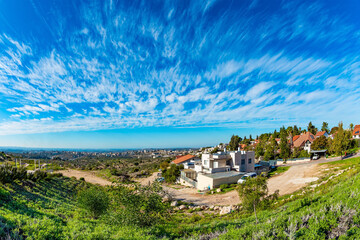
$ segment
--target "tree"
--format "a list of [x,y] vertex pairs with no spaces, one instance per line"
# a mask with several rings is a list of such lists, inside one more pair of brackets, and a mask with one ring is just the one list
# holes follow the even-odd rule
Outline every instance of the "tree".
[[231,139],[228,146],[228,150],[233,151],[237,150],[242,139],[237,135],[232,135]]
[[92,217],[96,219],[97,218],[106,212],[109,206],[110,201],[108,196],[105,190],[99,187],[91,187],[86,189],[85,189],[78,192],[77,200],[79,205],[87,211]]
[[284,160],[288,159],[290,155],[290,148],[289,143],[287,137],[287,131],[283,127],[280,131],[280,157]]
[[170,183],[174,183],[176,180],[180,175],[180,166],[178,166],[175,164],[171,164],[169,168],[162,172],[162,176],[163,176],[166,182]]
[[327,149],[328,143],[328,141],[326,137],[322,135],[322,136],[319,137],[315,139],[311,145],[311,149],[316,150],[320,150]]
[[317,133],[317,129],[316,128],[312,123],[311,120],[308,125],[308,126],[307,130],[313,134],[315,135]]
[[166,161],[162,162],[160,165],[160,169],[163,171],[161,172],[167,171],[165,170],[169,167],[169,163]]
[[328,123],[327,122],[323,122],[322,125],[321,131],[326,131],[328,134],[330,130],[329,129]]
[[351,122],[349,126],[351,131],[355,130],[354,129],[354,124],[352,123]]
[[330,134],[333,134],[337,132],[338,131],[338,127],[336,126],[332,128],[330,132]]
[[267,144],[265,148],[264,160],[267,161],[269,161],[271,159],[275,159],[276,155],[277,147],[277,143],[274,137],[272,136],[270,139],[270,140]]
[[343,124],[341,121],[338,126],[338,130],[336,133],[332,142],[332,146],[331,147],[333,152],[338,155],[341,155],[341,159],[343,153],[347,148],[349,144],[349,135],[343,128]]
[[290,126],[285,130],[287,131],[287,135],[294,134],[294,130],[292,126]]
[[256,211],[260,204],[263,199],[267,196],[268,192],[267,184],[267,180],[265,177],[259,176],[255,178],[246,178],[248,179],[237,188],[238,192],[244,208],[248,210],[252,209],[254,212],[256,220],[256,224],[258,223],[257,214],[256,216]]
[[299,135],[300,133],[300,132],[297,126],[295,125],[294,124],[293,131],[293,136]]
[[260,140],[258,144],[256,145],[255,150],[255,157],[258,158],[262,156],[264,156],[265,152],[265,148],[264,144],[265,142],[261,140]]

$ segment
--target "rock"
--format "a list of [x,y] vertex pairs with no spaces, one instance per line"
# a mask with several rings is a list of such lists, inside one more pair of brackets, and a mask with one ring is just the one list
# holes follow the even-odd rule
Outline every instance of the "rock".
[[226,206],[222,207],[220,211],[220,215],[223,215],[228,214],[232,212],[232,206]]
[[220,193],[222,191],[219,187],[216,191],[216,192]]
[[210,205],[209,208],[210,209],[214,209],[214,205]]
[[218,206],[216,206],[213,208],[215,211],[220,210],[220,207]]
[[214,194],[214,191],[211,191],[211,194]]
[[162,200],[162,202],[170,202],[171,198],[168,196],[164,196]]
[[179,207],[175,207],[174,210],[177,211],[179,210]]
[[177,201],[173,201],[171,204],[172,207],[174,207],[178,205],[178,202]]
[[201,207],[202,210],[206,210],[207,208],[207,206],[203,205]]
[[185,205],[180,205],[179,208],[179,210],[182,210],[187,209],[187,206]]

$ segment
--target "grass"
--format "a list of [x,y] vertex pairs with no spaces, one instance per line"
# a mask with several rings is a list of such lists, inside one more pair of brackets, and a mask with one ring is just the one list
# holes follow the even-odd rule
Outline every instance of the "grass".
[[270,171],[268,174],[269,177],[271,177],[275,175],[279,175],[278,174],[286,172],[290,167],[291,166],[279,166],[281,167],[277,167],[274,171]]
[[[220,194],[224,194],[231,191],[236,190],[236,189],[238,185],[236,184],[227,184],[227,187],[223,188],[225,187],[221,188],[222,187],[211,189],[213,190],[206,192],[207,195]],[[216,190],[220,188],[221,190],[220,192],[216,192],[218,191]]]
[[[321,164],[333,169],[346,169],[343,173],[314,188],[308,187],[289,196],[283,196],[272,205],[272,209],[263,210],[258,212],[259,225],[255,223],[254,215],[250,212],[241,211],[221,216],[214,212],[208,213],[193,211],[178,212],[173,214],[167,222],[150,227],[124,226],[114,223],[114,215],[111,208],[107,215],[98,219],[91,219],[76,205],[76,196],[77,190],[83,182],[70,178],[60,177],[33,183],[28,181],[22,182],[17,181],[11,184],[0,185],[0,239],[120,239],[207,239],[214,237],[221,239],[322,239],[330,238],[347,239],[356,239],[360,234],[360,207],[358,203],[360,199],[360,157]],[[279,171],[285,172],[287,167],[278,167],[284,169]]]

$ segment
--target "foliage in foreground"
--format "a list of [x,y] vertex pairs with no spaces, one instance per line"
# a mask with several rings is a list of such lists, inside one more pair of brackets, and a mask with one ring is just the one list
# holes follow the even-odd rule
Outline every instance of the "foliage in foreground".
[[86,188],[78,192],[77,200],[80,206],[81,207],[87,211],[93,218],[97,218],[104,214],[107,210],[109,207],[109,198],[106,191],[102,188],[98,187],[89,187],[91,188]]
[[[86,211],[79,207],[76,201],[78,191],[88,187],[88,184],[74,179],[62,177],[55,177],[46,181],[42,180],[35,182],[28,180],[22,182],[16,181],[6,184],[0,185],[0,239],[110,239],[182,239],[186,238],[197,239],[209,239],[209,237],[217,237],[221,239],[318,239],[334,238],[345,239],[356,239],[360,234],[360,207],[358,203],[360,199],[360,163],[360,158],[355,158],[332,163],[328,166],[337,166],[338,171],[347,170],[337,177],[321,179],[324,183],[312,191],[310,187],[306,193],[294,193],[292,197],[286,196],[279,199],[272,210],[262,210],[257,213],[259,224],[255,225],[255,217],[250,213],[244,210],[224,216],[219,216],[213,213],[197,212],[182,212],[173,214],[170,218],[166,217],[168,213],[168,205],[161,202],[160,196],[155,194],[162,191],[157,186],[143,187],[130,187],[118,186],[102,188],[110,198],[109,209],[96,219],[91,218]],[[137,219],[141,218],[141,213],[148,213],[146,220],[155,224],[151,226],[139,223]],[[126,222],[123,217],[129,213],[132,208],[135,215],[132,222]]]

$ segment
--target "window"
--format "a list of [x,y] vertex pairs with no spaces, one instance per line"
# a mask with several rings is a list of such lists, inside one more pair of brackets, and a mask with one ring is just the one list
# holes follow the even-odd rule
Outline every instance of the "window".
[[241,165],[244,165],[245,163],[245,159],[241,159]]
[[208,165],[208,160],[204,160],[204,165],[208,166],[206,165]]
[[213,165],[213,168],[218,168],[218,162],[215,161]]
[[248,164],[251,164],[252,159],[250,157],[248,160]]

